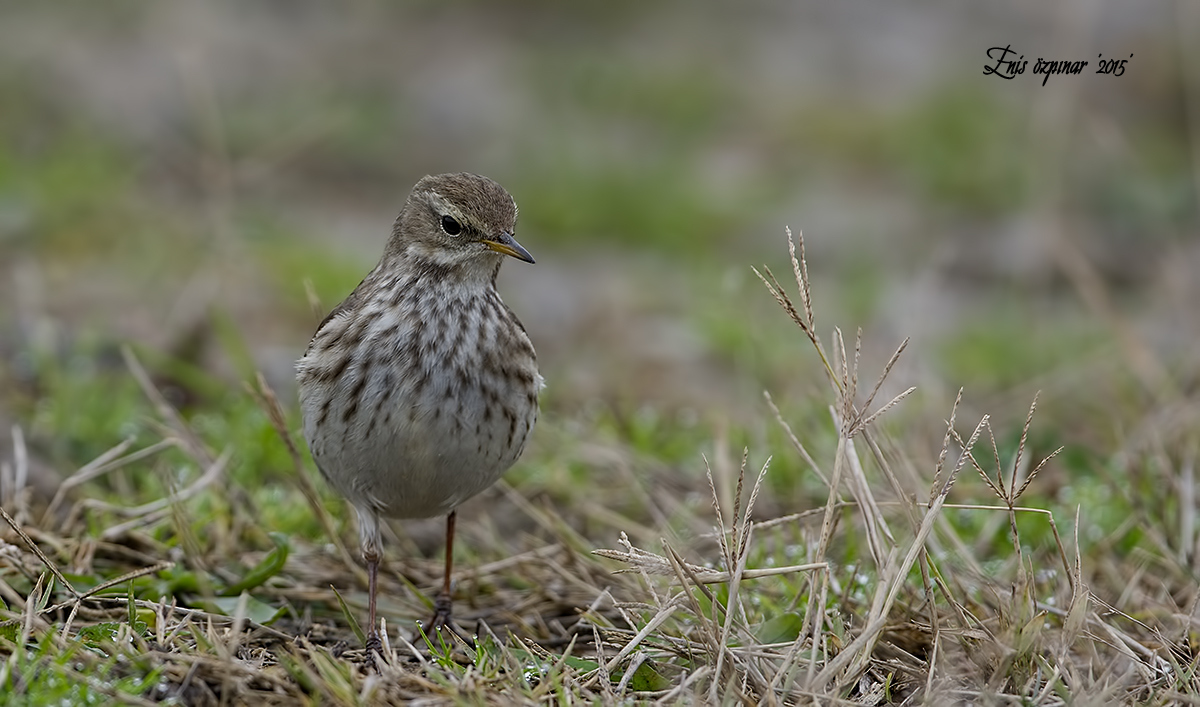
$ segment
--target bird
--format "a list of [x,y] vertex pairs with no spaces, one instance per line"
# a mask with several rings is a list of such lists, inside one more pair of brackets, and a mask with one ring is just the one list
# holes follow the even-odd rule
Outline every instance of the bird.
[[444,575],[429,628],[453,627],[451,589],[456,508],[495,483],[523,454],[539,414],[539,393],[543,386],[534,347],[521,322],[501,298],[495,284],[502,263],[509,257],[532,264],[535,258],[514,238],[518,209],[509,191],[488,177],[462,172],[422,177],[414,186],[397,218],[378,264],[320,323],[296,369],[304,436],[321,476],[356,509],[362,555],[368,570],[369,649],[380,646],[376,611],[377,577],[382,554],[381,520],[385,517],[405,519],[446,515]]

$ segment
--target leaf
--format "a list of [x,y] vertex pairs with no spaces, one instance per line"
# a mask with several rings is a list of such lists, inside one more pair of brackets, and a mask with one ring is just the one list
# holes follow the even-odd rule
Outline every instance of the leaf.
[[1065,646],[1070,646],[1081,633],[1086,625],[1090,604],[1090,595],[1086,589],[1076,593],[1072,600],[1064,626],[1063,640]]
[[785,643],[794,642],[798,637],[803,625],[803,619],[798,613],[788,612],[779,615],[762,623],[759,627],[757,633],[759,641],[764,644]]
[[629,689],[636,692],[648,692],[665,690],[671,686],[670,681],[655,669],[652,661],[648,660],[638,666],[628,683]]
[[[103,622],[88,626],[84,626],[79,629],[78,634],[88,645],[95,647],[101,643],[115,640],[123,624],[116,622]],[[149,627],[145,621],[137,621],[132,624],[134,632],[143,637],[147,634]]]
[[231,585],[221,592],[224,597],[235,597],[245,591],[260,586],[283,570],[287,560],[290,548],[284,535],[277,533],[272,533],[272,539],[276,542],[276,546],[249,572],[238,581]]
[[343,614],[359,642],[365,645],[366,641],[366,637],[361,627],[341,595],[336,588],[330,585],[337,599]]
[[1045,623],[1046,612],[1042,611],[1034,615],[1022,628],[1019,634],[1017,642],[1017,649],[1020,654],[1027,654],[1034,650],[1042,633]]
[[[513,649],[510,653],[528,666],[534,666],[543,670],[556,663],[561,663],[581,673],[588,673],[598,668],[600,664],[596,661],[572,656],[563,656],[555,654],[536,655],[521,649]],[[628,683],[629,689],[639,692],[658,691],[669,688],[671,684],[669,680],[659,673],[651,661],[647,660],[638,666]],[[619,669],[609,676],[614,685],[619,683],[624,674],[624,669]]]
[[[258,624],[267,624],[284,613],[284,607],[275,607],[253,597],[247,595],[245,607],[245,617]],[[234,616],[238,609],[240,597],[218,597],[202,603],[207,610],[219,612],[227,616]]]
[[44,589],[35,605],[35,609],[36,613],[40,614],[45,611],[50,602],[56,583],[54,576],[48,572],[44,572],[41,577],[49,579],[43,583]]
[[548,654],[548,656],[538,656],[522,649],[512,649],[511,654],[524,662],[544,663],[550,665],[561,661],[571,668],[584,673],[592,671],[599,667],[599,662],[571,656],[563,656],[555,654]]
[[83,639],[89,644],[94,644],[106,641],[110,641],[114,639],[120,626],[118,622],[102,622],[97,624],[88,626],[84,626],[79,629],[78,634]]
[[137,617],[136,602],[133,583],[131,580],[128,585],[127,598],[127,602],[128,622],[131,627],[136,627],[137,621]]

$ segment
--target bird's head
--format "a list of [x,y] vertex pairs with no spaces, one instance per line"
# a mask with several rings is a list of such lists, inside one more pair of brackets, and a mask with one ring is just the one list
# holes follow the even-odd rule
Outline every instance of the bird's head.
[[468,173],[452,173],[424,177],[415,185],[395,224],[385,257],[396,256],[419,260],[436,266],[494,275],[504,255],[531,263],[535,260],[514,238],[517,209],[514,199],[500,184],[486,177]]

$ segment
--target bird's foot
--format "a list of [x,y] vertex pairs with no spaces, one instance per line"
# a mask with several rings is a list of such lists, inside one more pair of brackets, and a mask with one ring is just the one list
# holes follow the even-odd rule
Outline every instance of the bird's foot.
[[448,627],[452,625],[452,599],[449,593],[444,592],[440,592],[435,599],[434,607],[435,611],[428,625],[429,630],[433,631],[444,627]]
[[382,660],[386,662],[382,641],[377,629],[372,629],[368,635],[365,646],[368,663],[374,668],[378,668],[377,660]]
[[450,594],[441,591],[435,598],[433,616],[427,623],[421,626],[421,631],[428,640],[440,633],[443,629],[450,633],[452,633],[468,645],[472,645],[472,641],[454,622],[452,616],[452,600]]

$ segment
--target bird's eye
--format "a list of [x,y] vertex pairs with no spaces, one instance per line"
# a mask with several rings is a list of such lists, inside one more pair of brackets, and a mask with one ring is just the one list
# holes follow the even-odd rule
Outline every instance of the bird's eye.
[[461,224],[452,217],[448,215],[444,215],[441,220],[441,227],[446,234],[452,236],[457,236],[463,231]]

